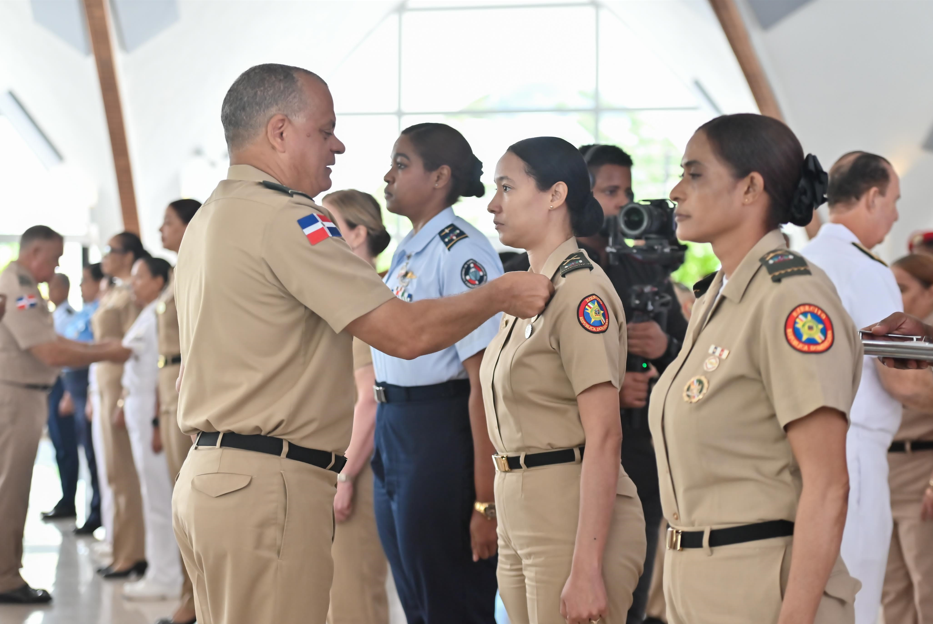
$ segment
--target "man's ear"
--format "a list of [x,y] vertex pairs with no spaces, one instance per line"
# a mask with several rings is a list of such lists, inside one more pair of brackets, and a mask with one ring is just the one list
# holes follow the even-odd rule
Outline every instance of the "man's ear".
[[267,123],[265,129],[265,137],[273,149],[280,153],[285,153],[285,134],[290,124],[289,119],[284,114],[280,114],[273,115]]

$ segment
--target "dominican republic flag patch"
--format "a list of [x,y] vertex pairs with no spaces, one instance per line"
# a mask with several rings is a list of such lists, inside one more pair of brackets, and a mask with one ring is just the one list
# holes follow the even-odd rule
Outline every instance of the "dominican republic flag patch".
[[302,229],[307,238],[312,245],[316,245],[329,237],[341,237],[341,234],[337,226],[323,214],[310,214],[298,220],[298,224]]
[[27,295],[18,298],[16,302],[17,308],[19,310],[24,310],[34,308],[39,304],[36,297],[32,295]]

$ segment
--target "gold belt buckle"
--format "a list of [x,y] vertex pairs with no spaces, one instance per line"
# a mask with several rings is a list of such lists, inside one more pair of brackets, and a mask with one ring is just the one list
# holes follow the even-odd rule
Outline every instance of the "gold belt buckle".
[[162,355],[159,356],[158,364],[158,368],[160,369],[164,368],[167,364],[168,361],[166,357]]
[[503,472],[510,472],[511,470],[508,464],[508,460],[507,456],[499,455],[493,455],[492,457],[495,466],[498,471]]
[[666,545],[668,550],[682,551],[681,543],[682,531],[668,527]]

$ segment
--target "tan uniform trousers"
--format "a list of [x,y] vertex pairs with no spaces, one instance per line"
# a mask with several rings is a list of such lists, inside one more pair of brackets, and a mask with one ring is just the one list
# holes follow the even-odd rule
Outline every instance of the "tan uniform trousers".
[[[161,438],[171,480],[174,482],[181,469],[187,455],[192,445],[191,438],[181,432],[177,419],[178,396],[175,390],[175,383],[178,376],[179,365],[172,365],[159,370],[159,396],[160,402],[159,425]],[[194,609],[194,595],[191,580],[184,565],[182,566],[183,582],[181,598],[181,606],[187,610]]]
[[176,481],[173,496],[174,529],[185,564],[194,586],[198,624],[322,624],[326,618],[333,572],[331,549],[334,533],[333,500],[336,490],[336,474],[304,463],[256,452],[228,448],[198,447],[192,449]]
[[[668,550],[665,558],[664,589],[667,606],[667,621],[671,624],[775,624],[778,620],[790,570],[793,537],[764,540],[709,549]],[[854,600],[861,583],[848,575],[842,559],[838,558],[826,587],[813,624],[853,624],[855,620]]]
[[[497,574],[500,594],[513,624],[566,624],[560,613],[560,595],[571,571],[580,507],[580,477],[582,463],[554,465],[510,472],[497,472],[495,482],[499,554]],[[623,624],[632,602],[632,595],[642,572],[646,550],[645,525],[641,503],[635,495],[635,488],[628,476],[620,477],[619,491],[628,493],[617,495],[604,556],[603,577],[608,597],[608,611],[601,620],[602,624]]]
[[134,462],[129,435],[125,427],[119,428],[114,427],[112,417],[122,393],[121,377],[123,369],[122,365],[101,362],[96,368],[101,410],[100,416],[107,476],[112,491],[114,516],[113,521],[113,543],[112,565],[118,569],[124,569],[145,558],[145,532],[140,485]]
[[355,478],[353,512],[348,520],[336,525],[335,537],[331,551],[334,563],[333,583],[330,594],[329,624],[388,624],[389,620],[386,586],[388,566],[377,531],[373,499],[373,473],[368,462]]
[[920,516],[921,502],[933,469],[933,451],[925,450],[911,453],[889,453],[889,479],[894,526],[882,597],[885,621],[890,624],[933,624],[933,521],[922,521]]
[[663,622],[667,622],[663,586],[664,560],[666,552],[666,537],[667,524],[666,520],[662,519],[659,531],[659,536],[655,559],[651,584],[649,591],[648,601],[646,607],[646,616]]
[[26,583],[18,572],[22,566],[23,540],[32,475],[39,442],[48,413],[47,409],[48,393],[0,383],[0,593],[17,589]]

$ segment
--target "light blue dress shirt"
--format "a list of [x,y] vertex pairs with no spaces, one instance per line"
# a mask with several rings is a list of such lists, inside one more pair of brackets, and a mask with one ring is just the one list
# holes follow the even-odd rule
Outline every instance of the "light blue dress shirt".
[[56,307],[52,314],[53,316],[53,321],[56,333],[60,335],[64,335],[65,330],[76,313],[74,309],[67,300],[60,305]]
[[94,338],[90,320],[93,315],[99,307],[99,301],[93,301],[89,303],[85,303],[81,311],[75,313],[69,317],[69,321],[61,335],[69,339],[81,342],[93,342]]
[[[418,233],[411,232],[399,244],[384,282],[402,301],[417,301],[455,295],[468,291],[502,275],[503,269],[497,253],[484,234],[464,220],[456,216],[452,208],[447,208],[431,219]],[[486,348],[498,331],[501,315],[496,315],[452,347],[408,361],[387,355],[375,349],[372,350],[374,369],[377,381],[405,387],[431,385],[468,377],[462,362]]]

